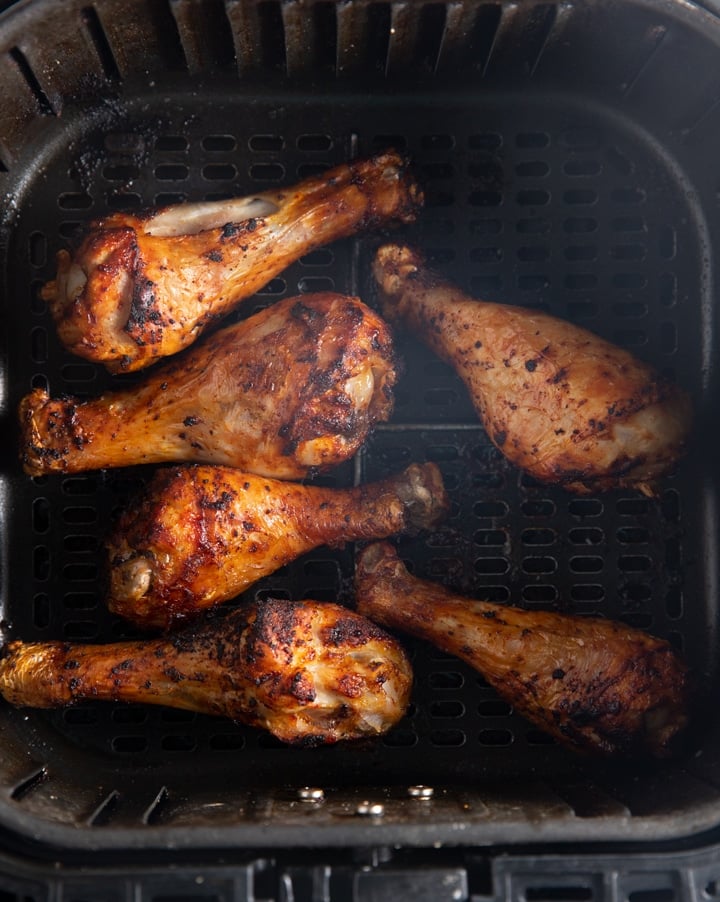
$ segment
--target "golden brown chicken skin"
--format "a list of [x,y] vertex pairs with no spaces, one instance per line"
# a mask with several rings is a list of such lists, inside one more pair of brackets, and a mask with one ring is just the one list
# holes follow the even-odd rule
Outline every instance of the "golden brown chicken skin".
[[541,312],[473,299],[426,268],[421,255],[406,246],[387,244],[378,250],[374,264],[384,315],[408,328],[457,371],[468,389],[475,408],[492,442],[511,462],[544,483],[557,483],[579,493],[629,486],[652,495],[657,478],[671,470],[684,451],[691,420],[689,397],[678,387],[627,352],[581,328]]
[[576,750],[605,755],[651,754],[662,758],[672,751],[677,737],[687,725],[689,706],[689,681],[685,663],[668,643],[633,628],[604,619],[573,616],[544,611],[532,611],[460,597],[439,585],[411,576],[389,542],[369,545],[357,560],[356,585],[359,612],[390,628],[402,630],[427,641],[469,663],[521,714],[562,743]]
[[221,329],[188,351],[148,373],[139,384],[85,401],[72,397],[50,398],[45,390],[36,389],[20,401],[21,458],[27,474],[71,473],[101,468],[164,462],[206,462],[234,466],[267,476],[292,479],[304,477],[315,468],[331,467],[353,456],[376,422],[390,417],[396,376],[391,335],[383,320],[358,299],[332,293],[322,293],[283,300],[241,322]]
[[408,172],[407,161],[393,151],[348,163],[291,187],[232,200],[178,205],[140,214],[116,213],[93,223],[75,254],[59,251],[57,276],[43,290],[63,345],[74,354],[105,365],[112,372],[138,370],[189,345],[214,321],[260,289],[292,262],[321,245],[385,223],[412,221],[422,201],[422,193]]
[[348,541],[386,537],[398,532],[433,528],[446,514],[449,504],[440,472],[435,464],[412,465],[395,477],[349,489],[337,489],[272,480],[231,468],[207,466],[173,467],[159,470],[140,499],[124,511],[105,544],[109,566],[108,607],[114,612],[144,628],[167,628],[210,607],[235,596],[266,575],[320,545],[340,545]]
[[317,745],[381,734],[394,725],[406,712],[412,683],[412,669],[399,643],[367,619],[336,604],[270,599],[244,606],[224,617],[218,617],[163,639],[87,645],[58,642],[31,643],[13,642],[0,663],[0,694],[14,706],[47,708],[65,706],[84,699],[164,705],[225,717],[267,730],[287,743]]

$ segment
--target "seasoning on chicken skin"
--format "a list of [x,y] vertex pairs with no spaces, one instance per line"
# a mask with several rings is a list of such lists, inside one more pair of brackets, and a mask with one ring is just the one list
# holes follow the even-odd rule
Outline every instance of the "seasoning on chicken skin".
[[359,612],[390,629],[403,630],[461,658],[478,671],[519,713],[567,746],[577,750],[603,755],[648,754],[663,757],[671,753],[689,718],[689,680],[685,664],[669,643],[626,625],[603,619],[528,610],[461,597],[438,585],[411,575],[388,542],[370,544],[357,559],[356,590]]
[[111,372],[127,372],[143,368],[190,345],[205,328],[263,287],[296,259],[327,243],[389,222],[412,222],[422,202],[422,193],[409,173],[406,159],[389,151],[369,159],[349,162],[293,186],[236,199],[175,205],[138,214],[119,212],[93,223],[79,248],[72,256],[65,250],[59,251],[57,277],[43,288],[42,297],[48,302],[61,342],[74,354],[105,365]]
[[21,458],[27,474],[71,473],[100,468],[164,462],[206,462],[233,466],[276,478],[303,478],[315,468],[327,468],[350,458],[362,445],[375,422],[389,418],[393,403],[392,391],[396,378],[391,333],[383,320],[358,299],[331,293],[317,293],[283,300],[238,323],[223,328],[183,354],[150,371],[135,387],[108,392],[90,401],[69,397],[51,399],[45,389],[36,389],[20,401]]
[[267,730],[285,742],[314,746],[381,734],[394,725],[406,712],[412,681],[411,666],[399,643],[372,622],[336,604],[270,599],[245,605],[225,617],[217,617],[162,639],[126,641],[103,645],[62,642],[11,643],[6,656],[0,662],[0,694],[13,705],[46,708],[66,706],[82,699],[163,705],[224,717]]
[[581,328],[541,312],[473,299],[426,268],[422,257],[409,247],[389,244],[379,248],[373,265],[384,313],[390,320],[403,323],[458,372],[468,389],[475,408],[492,442],[509,460],[541,482],[556,483],[578,493],[628,486],[653,495],[655,481],[671,469],[683,453],[692,417],[687,394],[631,354]]
[[107,602],[110,610],[144,628],[166,628],[239,594],[253,583],[319,545],[340,545],[347,541],[387,537],[397,532],[432,528],[446,514],[449,504],[439,469],[434,463],[413,464],[397,476],[345,490],[273,480],[228,467],[190,466],[159,469],[141,497],[124,511],[105,543],[109,567],[109,590]]

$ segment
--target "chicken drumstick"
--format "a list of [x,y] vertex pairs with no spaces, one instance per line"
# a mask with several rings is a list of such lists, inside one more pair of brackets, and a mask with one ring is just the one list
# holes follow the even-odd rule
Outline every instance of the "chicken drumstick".
[[392,151],[368,159],[347,163],[290,187],[231,200],[178,205],[142,214],[116,213],[94,223],[75,255],[59,251],[57,277],[43,288],[42,296],[47,300],[62,343],[73,353],[104,365],[112,372],[138,370],[189,345],[211,323],[257,291],[299,257],[324,244],[389,221],[411,222],[423,200],[421,191],[409,174],[406,160]]
[[55,472],[66,473],[144,463],[193,461],[223,464],[278,478],[301,478],[314,468],[327,468],[351,457],[362,444],[376,421],[388,419],[392,408],[392,388],[396,378],[391,337],[385,322],[358,299],[329,292],[283,300],[243,321],[220,330],[200,344],[149,373],[140,384],[85,401],[70,397],[51,399],[44,389],[35,389],[19,404],[22,429],[21,453],[25,471],[32,475]]
[[123,513],[106,543],[110,570],[109,609],[145,628],[168,627],[211,606],[235,596],[262,577],[321,544],[339,545],[349,540],[382,538],[401,531],[431,528],[445,515],[449,504],[440,472],[434,463],[410,466],[401,474],[381,481],[343,490],[271,480],[227,467],[191,466],[158,470],[140,501]]
[[164,639],[120,642],[106,645],[84,645],[65,642],[11,643],[6,657],[0,661],[0,694],[13,705],[47,708],[65,706],[84,699],[163,705],[226,717],[267,730],[285,742],[307,745],[327,744],[385,732],[403,716],[408,704],[412,680],[410,664],[400,645],[372,622],[336,604],[272,599],[243,606],[226,617],[218,617]]
[[578,617],[551,612],[531,611],[461,597],[436,584],[411,576],[389,543],[375,543],[364,550],[357,563],[356,588],[358,611],[389,628],[402,630],[428,641],[470,664],[520,713],[562,743],[576,749],[605,755],[647,753],[662,757],[672,752],[673,741],[688,721],[689,693],[685,664],[668,643],[630,627],[599,618]]
[[689,401],[684,392],[627,352],[579,327],[537,311],[472,299],[427,269],[421,256],[409,247],[388,244],[378,250],[374,265],[384,313],[389,319],[401,321],[429,345],[433,351],[455,368],[467,387],[476,410],[492,442],[510,461],[542,482],[558,483],[577,493],[631,486],[652,495],[654,481],[672,467],[683,452],[691,417]]

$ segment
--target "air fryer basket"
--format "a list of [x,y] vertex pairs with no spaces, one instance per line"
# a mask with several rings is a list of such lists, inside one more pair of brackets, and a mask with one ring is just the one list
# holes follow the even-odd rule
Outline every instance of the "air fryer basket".
[[[240,194],[288,183],[341,161],[391,146],[410,154],[427,194],[420,222],[400,233],[425,249],[434,265],[476,295],[546,309],[622,344],[677,378],[693,395],[697,420],[691,452],[652,500],[630,491],[580,497],[536,484],[502,460],[477,422],[464,388],[449,368],[400,332],[397,343],[405,363],[392,422],[378,428],[358,459],[322,477],[325,484],[348,485],[397,471],[410,461],[436,460],[453,499],[451,516],[437,534],[398,541],[415,572],[480,598],[619,618],[669,639],[686,653],[704,690],[713,691],[717,667],[717,526],[712,404],[717,402],[714,291],[720,184],[720,21],[700,6],[669,0],[526,2],[252,2],[248,0],[25,0],[0,17],[0,240],[3,308],[2,599],[5,637],[106,641],[130,634],[126,626],[104,610],[99,547],[110,518],[149,475],[141,468],[68,477],[26,478],[17,461],[15,411],[20,396],[35,385],[86,396],[113,383],[104,372],[62,351],[37,288],[54,273],[54,257],[89,219],[113,210]],[[407,642],[417,677],[412,707],[404,721],[383,739],[365,745],[308,750],[284,747],[260,732],[197,714],[135,706],[83,704],[58,713],[0,709],[0,825],[15,836],[61,849],[215,848],[607,841],[679,841],[714,828],[720,820],[720,728],[717,705],[701,700],[694,748],[675,763],[601,763],[568,754],[522,720],[471,669],[419,642]],[[374,301],[368,264],[378,235],[338,243],[306,256],[257,294],[256,307],[296,293],[332,288]],[[307,555],[249,592],[352,602],[353,547]]]

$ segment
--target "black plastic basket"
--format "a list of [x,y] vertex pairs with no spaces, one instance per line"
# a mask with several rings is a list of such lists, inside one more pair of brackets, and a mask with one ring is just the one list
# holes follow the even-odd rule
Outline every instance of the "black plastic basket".
[[[437,461],[453,499],[452,515],[438,533],[398,543],[416,572],[476,597],[618,618],[668,638],[684,651],[712,699],[717,671],[718,528],[713,406],[719,401],[714,290],[720,209],[720,21],[710,9],[677,0],[559,0],[555,2],[340,2],[219,0],[25,0],[0,15],[0,272],[2,276],[2,613],[6,637],[103,641],[127,635],[127,627],[104,610],[99,548],[114,513],[150,474],[142,469],[30,479],[17,460],[16,402],[34,385],[48,385],[53,393],[94,394],[112,382],[104,372],[62,350],[37,288],[54,274],[54,257],[89,219],[113,210],[242,194],[295,180],[349,158],[393,146],[411,156],[428,199],[421,219],[402,233],[426,250],[432,264],[477,296],[542,308],[591,328],[673,375],[693,395],[697,421],[690,453],[653,501],[628,490],[582,497],[538,485],[503,460],[483,433],[458,377],[413,340],[397,335],[405,366],[392,422],[378,428],[357,459],[323,478],[330,485],[348,485],[395,472],[411,461]],[[720,819],[720,716],[712,701],[702,708],[693,752],[670,764],[605,763],[577,758],[525,723],[467,666],[422,644],[408,641],[417,678],[412,708],[399,726],[374,744],[307,750],[284,747],[260,732],[201,715],[135,706],[83,704],[57,713],[0,708],[0,821],[18,873],[29,874],[29,857],[80,867],[90,851],[119,900],[137,891],[113,877],[113,855],[142,871],[142,849],[175,860],[264,849],[267,855],[216,879],[251,888],[238,898],[301,897],[343,899],[346,885],[361,898],[404,897],[395,882],[370,884],[374,875],[403,874],[396,849],[462,848],[465,858],[437,866],[457,898],[500,896],[502,864],[470,864],[470,849],[529,846],[546,856],[561,843],[589,855],[592,842],[628,856],[647,842],[670,850],[711,845]],[[283,296],[331,288],[374,300],[368,267],[377,235],[338,243],[309,255],[272,281],[240,315]],[[248,592],[351,602],[354,548],[309,554]],[[715,877],[693,859],[659,899],[683,898],[685,884],[712,897]],[[315,872],[291,854],[304,847],[384,849],[361,861],[330,856]],[[610,894],[603,863],[568,884],[590,900]],[[534,858],[562,871],[585,873],[568,858]],[[56,885],[41,864],[37,900]],[[426,898],[444,899],[426,872]],[[35,894],[19,878],[7,895]],[[321,895],[323,866],[336,875]],[[289,854],[279,872],[266,857]],[[533,898],[521,880],[516,898]],[[198,899],[205,890],[185,875]]]

